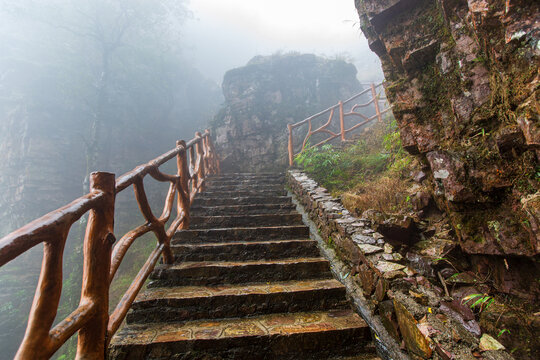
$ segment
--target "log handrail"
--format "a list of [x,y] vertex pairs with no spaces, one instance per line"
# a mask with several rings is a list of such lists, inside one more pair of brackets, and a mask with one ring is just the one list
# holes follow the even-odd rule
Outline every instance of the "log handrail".
[[[341,101],[334,105],[320,112],[310,116],[296,123],[287,125],[288,133],[288,147],[289,165],[293,167],[294,161],[294,157],[304,151],[308,145],[309,139],[315,134],[326,133],[328,137],[317,143],[308,147],[316,147],[324,144],[340,136],[341,141],[346,141],[346,135],[358,128],[371,122],[376,119],[382,123],[382,115],[390,110],[392,107],[387,107],[381,110],[380,105],[380,101],[386,100],[385,96],[381,95],[382,91],[377,92],[377,89],[381,87],[384,83],[375,84],[371,83],[370,87],[344,101]],[[296,153],[293,132],[294,129],[302,126],[306,124],[308,127],[307,132],[301,144],[300,150]],[[363,95],[371,92],[371,99],[367,103],[361,104],[354,104],[349,111],[344,111],[344,105],[349,104]],[[333,124],[334,116],[336,109],[339,111],[339,134],[327,128]],[[345,118],[355,116],[363,120],[362,122],[358,123],[347,129],[345,123]],[[375,115],[369,117],[356,110],[360,108],[365,108],[371,105],[372,103],[375,110]],[[312,122],[316,119],[328,113],[328,119],[325,123],[314,130]]]
[[[161,256],[165,264],[173,264],[174,258],[169,244],[175,232],[189,227],[190,207],[196,194],[202,191],[207,176],[220,173],[220,165],[208,130],[201,134],[197,132],[194,138],[188,142],[178,141],[175,148],[115,179],[114,173],[95,172],[90,175],[90,192],[68,204],[37,219],[0,239],[0,266],[4,265],[38,244],[44,243],[44,253],[40,275],[29,317],[26,333],[14,359],[48,359],[72,336],[78,331],[77,359],[104,359],[110,340],[121,324],[128,310]],[[79,306],[68,316],[53,327],[59,304],[62,287],[62,263],[65,243],[71,226],[89,211],[89,216],[83,246],[84,250],[82,290]],[[110,285],[125,255],[135,240],[148,232],[153,232],[157,240],[156,246],[112,313],[109,315],[109,299]],[[146,222],[124,234],[117,242],[114,233],[114,211],[116,194],[132,186],[138,206]],[[153,213],[145,193],[144,182],[147,175],[160,182],[170,183],[162,213],[158,218]],[[177,173],[173,175],[164,173],[158,168],[174,157],[177,161]],[[172,214],[176,197],[176,216],[166,229],[166,225]]]

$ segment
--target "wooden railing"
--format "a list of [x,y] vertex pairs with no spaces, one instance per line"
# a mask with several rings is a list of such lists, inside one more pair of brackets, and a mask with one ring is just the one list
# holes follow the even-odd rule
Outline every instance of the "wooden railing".
[[[303,120],[293,124],[288,124],[288,145],[289,165],[293,166],[295,156],[305,150],[308,145],[308,141],[316,134],[325,134],[328,136],[314,144],[310,144],[309,147],[313,147],[322,145],[338,137],[341,137],[341,141],[345,141],[347,134],[377,119],[382,122],[382,115],[391,109],[385,106],[381,111],[381,101],[386,101],[382,87],[382,82],[376,85],[372,83],[369,88],[345,100]],[[300,147],[296,146],[294,139],[293,130],[304,125],[308,126],[307,132]],[[345,106],[351,103],[367,93],[371,93],[371,99],[367,102],[363,104],[355,104],[345,111]],[[328,120],[313,131],[313,122],[328,113]],[[370,107],[372,105],[376,114],[369,116],[358,112],[358,109]],[[349,117],[355,117],[360,121],[347,128],[345,121]],[[336,126],[334,120],[336,111],[338,109],[339,125]],[[332,130],[339,127],[339,130]]]
[[[208,130],[202,134],[197,132],[190,142],[178,141],[175,148],[153,160],[117,178],[112,173],[96,172],[91,174],[90,192],[67,205],[36,220],[0,239],[0,267],[42,242],[44,249],[41,271],[31,310],[25,335],[14,359],[48,359],[72,336],[78,331],[77,359],[104,359],[108,343],[121,324],[128,310],[159,258],[163,255],[163,262],[170,265],[174,260],[170,247],[171,239],[176,231],[188,227],[190,206],[196,194],[203,190],[205,179],[208,175],[220,173],[219,164]],[[84,242],[84,256],[82,288],[79,306],[70,315],[53,327],[59,304],[62,287],[62,264],[64,247],[71,226],[88,211],[89,215]],[[148,232],[154,232],[158,243],[113,312],[109,316],[109,286],[126,253],[135,240]],[[114,211],[116,194],[133,186],[136,200],[146,223],[128,232],[117,241],[114,234]],[[153,214],[145,193],[144,180],[147,175],[161,182],[170,182],[162,214],[159,218]],[[171,175],[161,172],[158,167],[176,157],[177,163],[177,174]],[[176,216],[167,229],[166,224],[171,216],[176,197]]]

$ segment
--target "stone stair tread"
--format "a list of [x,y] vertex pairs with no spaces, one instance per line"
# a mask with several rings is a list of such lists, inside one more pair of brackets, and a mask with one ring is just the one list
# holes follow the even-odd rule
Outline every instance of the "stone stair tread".
[[217,182],[214,184],[208,184],[206,190],[209,191],[224,191],[247,190],[284,190],[284,184],[281,183],[273,184],[245,183],[239,182],[241,183],[234,184],[222,185]]
[[184,299],[219,296],[230,296],[248,294],[269,294],[281,292],[301,292],[320,289],[338,289],[345,288],[340,282],[334,279],[312,279],[308,280],[284,281],[265,283],[239,284],[230,284],[215,286],[186,286],[164,287],[149,288],[138,296],[133,305],[133,308],[138,308],[145,302],[152,302],[157,300]]
[[190,218],[192,218],[211,219],[209,218],[222,219],[247,218],[258,219],[268,218],[275,217],[291,217],[289,216],[295,217],[300,216],[301,218],[301,215],[297,213],[292,213],[294,214],[250,214],[228,215],[195,215]]
[[217,198],[229,200],[243,200],[246,198],[262,198],[269,202],[275,199],[279,199],[285,197],[289,199],[285,190],[275,191],[247,191],[241,190],[243,191],[228,191],[224,193],[222,192],[206,191],[203,193],[197,195],[195,199],[201,200],[212,199]]
[[245,226],[256,226],[287,225],[302,224],[302,216],[297,213],[292,213],[290,214],[252,214],[230,215],[218,215],[206,216],[202,215],[192,216],[190,220],[190,229],[226,228]]
[[285,176],[282,174],[256,174],[242,173],[239,173],[235,174],[222,174],[214,176],[209,176],[205,179],[209,180],[213,180],[234,179],[280,179],[285,180]]
[[111,340],[111,346],[156,345],[162,343],[185,342],[204,340],[235,338],[246,338],[251,337],[255,339],[262,337],[282,336],[320,332],[327,333],[349,329],[364,329],[367,337],[369,333],[367,325],[356,313],[349,309],[341,309],[319,312],[280,314],[269,314],[252,317],[189,321],[181,323],[163,323],[133,324],[125,327]]
[[275,197],[286,196],[287,195],[287,191],[283,189],[279,190],[243,190],[230,190],[225,193],[218,191],[213,191],[210,189],[196,196],[202,199],[218,197],[222,198],[231,199],[240,197],[263,196],[269,198]]
[[288,258],[296,256],[318,256],[320,255],[316,240],[306,239],[286,239],[282,240],[269,240],[242,242],[243,241],[231,242],[210,242],[190,244],[176,244],[171,246],[172,251],[178,261],[210,261],[236,259],[269,259]]
[[190,212],[192,216],[212,216],[213,214],[217,215],[240,214],[251,214],[255,215],[270,214],[292,214],[297,213],[295,205],[291,203],[289,204],[281,204],[250,204],[210,206],[206,206],[192,207]]
[[208,242],[208,238],[214,238],[220,241],[248,241],[266,239],[279,239],[309,237],[309,228],[303,224],[301,225],[271,226],[243,227],[230,227],[220,228],[198,229],[189,229],[178,231],[173,237],[171,244],[174,245],[179,243],[184,244],[189,242],[194,243]]
[[196,197],[191,208],[195,208],[203,206],[234,205],[253,204],[278,203],[287,204],[291,204],[291,198],[287,196],[273,196],[269,197],[261,196],[244,196],[227,198],[227,197],[220,196],[218,197]]
[[382,360],[377,354],[373,352],[374,353],[369,353],[365,354],[350,356],[344,356],[332,357],[327,360]]
[[158,264],[150,276],[151,282],[147,287],[196,285],[215,285],[237,283],[253,283],[265,281],[279,281],[324,278],[332,278],[328,261],[321,257],[306,258],[264,259],[237,261],[188,261],[171,265]]
[[258,245],[283,243],[283,244],[287,243],[310,242],[317,244],[316,240],[312,240],[308,238],[302,239],[274,239],[255,241],[250,241],[242,242],[244,241],[218,242],[190,243],[179,243],[171,245],[171,249],[174,251],[175,248],[183,247],[204,248],[210,248],[217,247],[230,246],[247,245],[245,246],[254,245]]
[[285,264],[305,263],[316,262],[327,262],[327,260],[321,257],[317,257],[313,258],[290,258],[286,259],[266,260],[259,260],[237,261],[213,261],[191,262],[184,262],[166,266],[169,269],[188,269],[202,267],[237,267],[255,265],[262,265]]

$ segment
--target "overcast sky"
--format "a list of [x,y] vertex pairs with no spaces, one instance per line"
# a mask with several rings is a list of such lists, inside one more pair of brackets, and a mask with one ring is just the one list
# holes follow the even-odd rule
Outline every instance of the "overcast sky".
[[295,51],[325,55],[331,57],[337,55],[344,56],[354,62],[359,72],[358,78],[364,81],[381,80],[383,76],[378,58],[369,48],[366,40],[360,30],[354,0],[190,0],[190,7],[194,17],[186,26],[186,39],[189,46],[186,55],[193,60],[205,74],[220,84],[226,70],[244,65],[255,55],[267,55],[280,51],[284,52]]

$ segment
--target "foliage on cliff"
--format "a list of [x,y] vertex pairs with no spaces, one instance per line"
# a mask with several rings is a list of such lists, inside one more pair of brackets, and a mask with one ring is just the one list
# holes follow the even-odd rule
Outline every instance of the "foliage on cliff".
[[335,195],[341,197],[346,207],[352,212],[361,213],[365,210],[373,208],[383,211],[396,211],[407,202],[406,188],[410,182],[410,175],[417,166],[412,157],[403,149],[396,122],[390,116],[382,123],[377,123],[357,136],[357,140],[352,141],[343,146],[324,145],[320,147],[310,147],[296,157],[295,163]]

